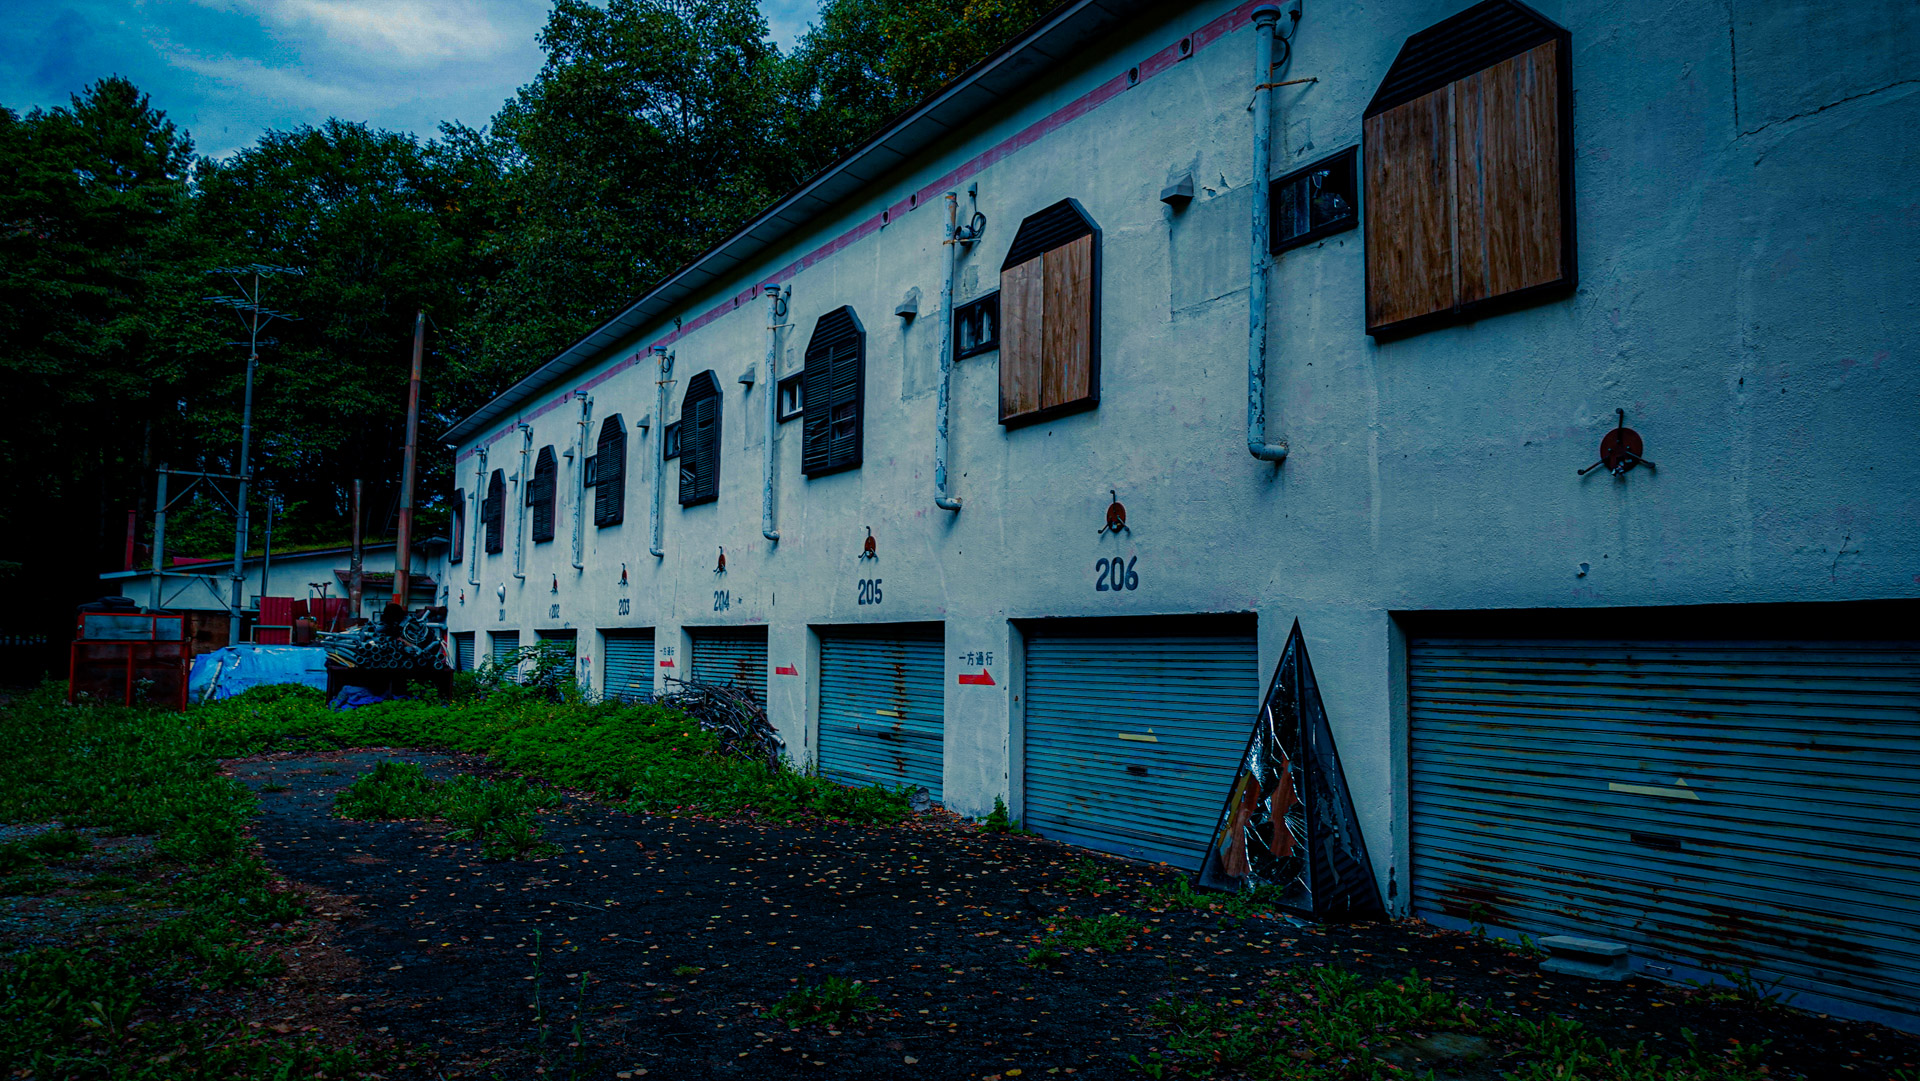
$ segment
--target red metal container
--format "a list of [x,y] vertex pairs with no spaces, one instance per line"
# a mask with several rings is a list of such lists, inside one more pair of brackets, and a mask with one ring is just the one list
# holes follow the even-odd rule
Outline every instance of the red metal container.
[[83,695],[91,701],[130,705],[140,702],[185,710],[191,651],[183,616],[175,614],[151,614],[120,610],[80,612],[72,645],[68,701],[75,702]]

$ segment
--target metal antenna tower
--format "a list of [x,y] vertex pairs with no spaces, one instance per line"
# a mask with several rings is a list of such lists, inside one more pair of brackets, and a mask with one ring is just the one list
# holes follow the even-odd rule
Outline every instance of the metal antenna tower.
[[[304,275],[304,268],[253,263],[244,265],[213,268],[208,274],[229,277],[235,284],[237,295],[210,296],[206,300],[232,309],[248,335],[247,340],[228,343],[248,346],[242,428],[237,474],[238,490],[235,537],[232,563],[229,643],[240,643],[245,577],[243,563],[249,532],[247,495],[250,476],[250,443],[254,379],[261,345],[278,344],[272,339],[261,339],[260,331],[276,320],[296,321],[299,317],[265,307],[261,302],[264,286],[263,279],[278,275]],[[250,277],[251,289],[245,284]]]

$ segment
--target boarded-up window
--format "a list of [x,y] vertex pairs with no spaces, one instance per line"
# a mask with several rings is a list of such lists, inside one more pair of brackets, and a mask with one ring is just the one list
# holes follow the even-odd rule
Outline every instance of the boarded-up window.
[[532,479],[527,489],[528,504],[531,510],[531,538],[536,543],[553,541],[555,534],[555,517],[557,497],[557,463],[553,447],[549,445],[541,449],[536,459]]
[[1099,390],[1099,229],[1074,200],[1068,199],[1027,217],[1017,232],[1001,271],[1000,314],[1000,422],[1011,427],[1097,406]]
[[1387,337],[1569,293],[1576,283],[1571,146],[1571,35],[1512,0],[1489,0],[1408,39],[1363,118],[1368,333]]
[[489,554],[501,553],[504,545],[505,485],[503,471],[495,469],[490,476],[482,509],[482,519],[484,527],[484,549]]
[[618,413],[603,421],[596,446],[594,470],[595,493],[594,524],[601,527],[619,524],[624,517],[625,465],[626,434],[623,420]]
[[863,428],[864,331],[851,307],[841,307],[819,318],[805,352],[802,380],[803,437],[802,470],[810,478],[860,466],[862,460]]
[[465,511],[465,490],[456,489],[451,506],[451,544],[448,557],[450,564],[463,562],[464,554],[466,520]]
[[679,502],[684,506],[715,501],[717,497],[720,467],[722,399],[717,381],[712,370],[697,374],[690,380],[683,399],[680,419]]

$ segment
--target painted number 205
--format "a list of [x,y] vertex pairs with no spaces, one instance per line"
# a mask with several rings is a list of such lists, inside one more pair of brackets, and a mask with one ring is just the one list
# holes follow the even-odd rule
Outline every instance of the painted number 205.
[[1138,556],[1129,559],[1115,558],[1102,558],[1096,561],[1096,571],[1095,586],[1096,591],[1129,591],[1138,589],[1139,577],[1136,568]]
[[857,605],[874,605],[882,602],[882,578],[857,580]]

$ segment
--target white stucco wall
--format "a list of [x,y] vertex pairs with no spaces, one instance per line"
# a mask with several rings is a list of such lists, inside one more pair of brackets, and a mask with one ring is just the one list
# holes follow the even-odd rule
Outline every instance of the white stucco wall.
[[[818,745],[809,727],[819,624],[942,620],[948,648],[944,794],[956,810],[982,813],[1015,786],[1016,681],[958,687],[956,652],[979,649],[1014,658],[1021,618],[1256,611],[1264,679],[1296,618],[1302,623],[1377,870],[1405,881],[1402,670],[1394,612],[1920,597],[1920,468],[1908,447],[1920,424],[1912,267],[1920,264],[1920,99],[1913,29],[1886,0],[1812,18],[1807,4],[1541,3],[1573,35],[1580,288],[1569,299],[1380,345],[1364,335],[1362,233],[1354,230],[1279,256],[1271,306],[1270,431],[1293,445],[1283,466],[1253,461],[1244,449],[1251,35],[1242,20],[1183,60],[948,185],[977,183],[988,234],[961,262],[959,301],[991,289],[1020,218],[1070,195],[1102,226],[1102,401],[1096,411],[1008,432],[996,422],[996,355],[959,361],[953,379],[952,489],[966,504],[957,516],[931,505],[941,211],[937,196],[781,281],[794,289],[780,369],[796,371],[816,317],[851,303],[868,330],[864,467],[810,482],[799,473],[799,422],[777,427],[779,544],[759,536],[764,379],[749,391],[734,380],[767,349],[762,299],[677,335],[671,412],[643,434],[632,425],[655,410],[651,361],[593,380],[674,331],[665,321],[521,406],[539,446],[575,444],[579,406],[541,407],[591,383],[594,425],[617,410],[630,425],[626,522],[585,532],[584,571],[570,566],[574,461],[564,460],[556,542],[527,546],[525,580],[511,575],[522,490],[509,487],[506,552],[446,568],[455,630],[576,628],[597,669],[600,628],[649,627],[684,660],[686,626],[766,624],[770,666],[795,665],[800,677],[771,676],[770,712],[796,750]],[[1361,112],[1404,39],[1463,4],[1344,5],[1308,2],[1287,76],[1320,80],[1278,92],[1275,173],[1358,143]],[[688,324],[733,298],[1230,10],[1216,2],[1169,15],[1056,72],[1021,103],[980,122],[680,313]],[[647,555],[654,442],[692,375],[712,368],[725,394],[720,500],[682,510],[668,475],[663,560]],[[1619,406],[1659,470],[1579,478]],[[1094,592],[1095,559],[1138,556],[1138,591]],[[493,427],[488,468],[520,469],[520,434]],[[1156,199],[1168,178],[1191,169],[1200,190],[1177,214]],[[1095,538],[1112,488],[1129,507],[1131,535]],[[904,326],[892,307],[917,285],[922,316]],[[884,603],[857,605],[857,580],[884,579]],[[475,492],[473,441],[461,447],[457,484]],[[869,525],[880,544],[878,565],[856,560]]]

